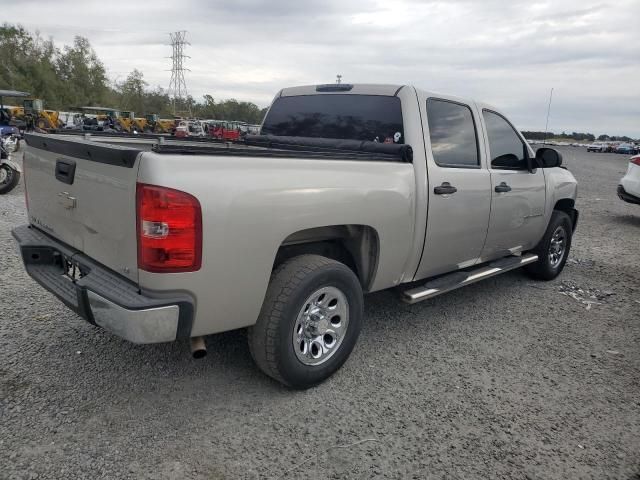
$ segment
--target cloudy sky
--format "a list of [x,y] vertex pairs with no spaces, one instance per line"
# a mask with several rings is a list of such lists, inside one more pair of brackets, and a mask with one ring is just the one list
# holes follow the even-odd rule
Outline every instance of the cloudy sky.
[[522,130],[543,130],[550,88],[554,91],[549,130],[585,131],[640,137],[640,0],[618,0],[608,3],[586,0],[547,1],[525,0],[439,1],[283,0],[260,1],[256,0],[169,0],[141,1],[1,0],[1,21],[21,24],[60,44],[71,43],[75,34],[87,37],[104,63],[112,80],[122,81],[133,68],[141,69],[150,85],[168,87],[170,62],[169,31],[187,30],[189,42],[186,79],[189,92],[197,98],[208,92],[217,99],[232,98],[252,101],[266,107],[276,91],[284,86],[333,82],[339,72],[345,82],[413,84],[428,90],[471,97],[493,104],[507,112]]

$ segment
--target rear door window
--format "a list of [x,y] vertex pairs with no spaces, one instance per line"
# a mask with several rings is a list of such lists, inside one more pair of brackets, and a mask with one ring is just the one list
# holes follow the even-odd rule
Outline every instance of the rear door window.
[[479,168],[479,160],[477,136],[472,113],[469,106],[445,100],[430,98],[427,102],[427,113],[432,153],[437,165],[445,167],[470,168]]
[[261,133],[273,135],[341,139],[373,141],[383,143],[404,143],[404,135],[401,102],[398,97],[370,95],[340,94],[320,94],[283,97],[276,99],[270,109],[262,127]]

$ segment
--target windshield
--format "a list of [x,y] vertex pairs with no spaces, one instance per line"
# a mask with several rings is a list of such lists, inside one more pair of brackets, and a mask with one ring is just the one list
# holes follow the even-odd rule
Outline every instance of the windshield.
[[269,111],[262,127],[261,134],[266,135],[294,136],[375,141],[383,143],[404,143],[404,134],[400,98],[387,96],[344,94],[336,95],[310,95],[283,97],[276,99]]

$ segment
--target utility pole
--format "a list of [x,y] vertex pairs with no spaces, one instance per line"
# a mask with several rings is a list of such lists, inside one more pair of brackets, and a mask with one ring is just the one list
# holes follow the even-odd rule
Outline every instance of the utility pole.
[[[186,45],[191,45],[186,40],[186,30],[174,32],[169,34],[171,39],[172,53],[171,57],[172,62],[171,77],[168,92],[172,104],[173,114],[177,115],[176,105],[180,108],[184,108],[187,102],[188,96],[186,83],[184,75],[184,71],[190,71],[183,66],[184,58],[191,58],[183,53]],[[190,105],[187,104],[189,116],[191,116],[191,112]]]
[[553,92],[553,88],[551,88],[549,100],[548,107],[546,122],[545,127],[543,144],[546,144],[546,139],[548,126],[550,111],[552,98]]

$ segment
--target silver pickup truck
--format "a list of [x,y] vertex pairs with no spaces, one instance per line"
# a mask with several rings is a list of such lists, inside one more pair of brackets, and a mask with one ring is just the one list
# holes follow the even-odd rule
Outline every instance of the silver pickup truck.
[[136,344],[190,339],[195,356],[205,353],[204,335],[247,327],[251,354],[263,372],[291,387],[306,388],[325,380],[345,362],[354,347],[363,321],[363,294],[394,287],[405,302],[414,303],[522,266],[537,279],[551,280],[563,270],[577,221],[576,184],[557,151],[543,147],[534,153],[517,129],[496,108],[473,101],[424,91],[411,86],[338,84],[285,88],[276,95],[259,133],[237,144],[89,135],[27,134],[24,172],[29,224],[14,230],[28,274],[86,320]]

